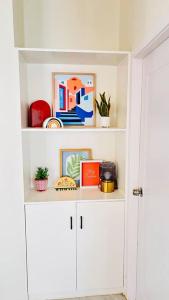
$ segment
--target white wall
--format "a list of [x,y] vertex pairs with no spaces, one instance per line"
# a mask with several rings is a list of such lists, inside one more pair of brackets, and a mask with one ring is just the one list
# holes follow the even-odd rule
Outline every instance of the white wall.
[[163,29],[169,22],[169,0],[130,0],[129,5],[130,3],[130,19],[131,43],[132,49],[138,49],[142,47],[151,39]]
[[23,6],[23,0],[12,0],[13,2],[13,8],[14,30],[14,34],[15,44],[20,46],[21,47],[25,46],[24,45],[24,23]]
[[[24,15],[24,47],[30,47],[62,48],[77,49],[105,49],[107,50],[118,49],[119,43],[119,28],[120,6],[120,0],[51,0],[14,0],[14,13],[16,28],[18,23],[19,26],[23,21],[21,14]],[[15,43],[18,46],[23,46],[23,35],[20,31],[20,41],[19,41],[17,32]]]
[[19,127],[19,94],[18,81],[19,83],[18,73],[17,54],[13,47],[13,39],[12,0],[7,0],[5,1],[0,1],[0,36],[1,40],[0,53],[0,64],[1,68],[0,77],[0,101],[1,105],[0,112],[0,182],[0,265],[0,299],[5,300],[27,300],[26,287],[26,258],[24,232],[24,212],[22,186],[21,165],[21,143]]
[[120,6],[120,0],[51,0],[24,0],[25,39],[25,46],[30,47],[62,48],[75,49],[108,49],[106,50],[118,49],[119,41],[119,28]]
[[130,1],[132,0],[120,0],[120,9],[119,34],[119,50],[131,50],[131,27],[130,29],[131,23],[130,15],[131,7]]
[[14,5],[15,43],[17,46],[34,47],[59,48],[78,49],[122,50],[135,49],[140,47],[153,37],[157,33],[168,23],[169,17],[169,0],[79,0],[17,0],[13,0]]

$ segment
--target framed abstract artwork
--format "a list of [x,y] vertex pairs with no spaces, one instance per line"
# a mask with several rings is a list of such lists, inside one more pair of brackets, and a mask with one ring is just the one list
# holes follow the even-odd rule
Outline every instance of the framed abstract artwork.
[[60,149],[60,176],[68,176],[74,179],[75,180],[77,185],[81,184],[80,183],[80,161],[82,161],[92,159],[92,150],[88,148],[84,149]]
[[100,184],[100,180],[99,171],[100,165],[102,162],[102,160],[88,160],[86,161],[80,161],[80,187],[95,187],[99,185]]
[[82,73],[58,73],[54,72],[56,73],[52,73],[53,95],[53,116],[61,119],[64,126],[77,126],[84,127],[86,126],[91,127],[95,126],[95,94],[96,90],[95,83],[95,74],[91,73],[92,74]]

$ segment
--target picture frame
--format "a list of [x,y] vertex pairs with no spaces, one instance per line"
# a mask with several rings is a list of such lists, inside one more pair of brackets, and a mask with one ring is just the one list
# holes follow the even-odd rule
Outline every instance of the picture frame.
[[75,127],[96,127],[96,108],[95,104],[96,86],[96,77],[95,73],[88,73],[58,72],[53,72],[52,75],[53,99],[53,116],[60,119],[63,123],[64,126]]
[[74,179],[75,180],[77,185],[79,186],[80,184],[80,161],[83,160],[87,160],[92,159],[92,150],[89,148],[82,148],[74,149],[70,148],[72,149],[60,149],[60,176],[68,176]]
[[100,181],[99,170],[100,165],[103,160],[89,160],[85,161],[81,161],[80,164],[80,188],[90,188],[99,186]]

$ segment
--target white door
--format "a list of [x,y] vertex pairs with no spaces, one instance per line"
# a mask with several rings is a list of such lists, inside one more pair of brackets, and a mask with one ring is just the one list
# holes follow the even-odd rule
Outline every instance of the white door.
[[143,68],[142,113],[140,160],[140,184],[143,189],[143,197],[139,199],[139,228],[138,253],[137,300],[157,300],[161,299],[165,300],[169,299],[169,40],[168,40],[144,59]]
[[81,203],[77,205],[77,286],[78,290],[113,289],[122,290],[123,284],[123,264],[124,242],[124,202],[97,202],[93,203]]
[[64,203],[59,202],[57,203],[50,203],[26,205],[26,226],[27,248],[28,278],[28,285],[29,295],[34,296],[41,296],[44,298],[53,298],[60,293],[65,292],[74,292],[76,288],[76,235],[75,204],[68,202]]

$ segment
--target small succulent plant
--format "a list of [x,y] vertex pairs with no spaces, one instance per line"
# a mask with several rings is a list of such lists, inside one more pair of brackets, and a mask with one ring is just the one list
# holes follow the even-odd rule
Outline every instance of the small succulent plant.
[[44,167],[46,168],[38,167],[35,175],[35,180],[42,180],[47,179],[49,175],[48,172],[48,168]]
[[108,100],[106,100],[106,96],[104,91],[102,95],[101,93],[99,94],[101,99],[100,104],[97,99],[95,99],[96,103],[100,116],[105,117],[109,117],[110,108],[111,106],[110,101],[111,97],[108,98]]

